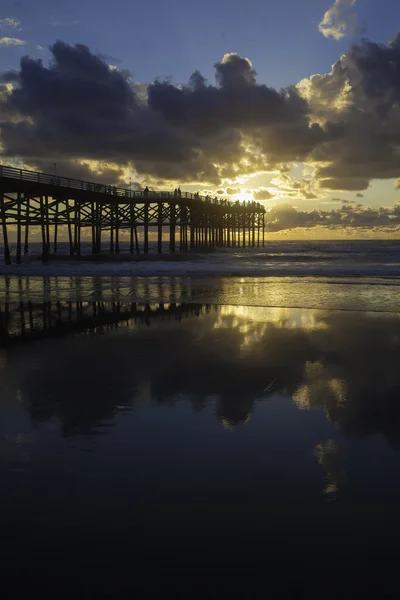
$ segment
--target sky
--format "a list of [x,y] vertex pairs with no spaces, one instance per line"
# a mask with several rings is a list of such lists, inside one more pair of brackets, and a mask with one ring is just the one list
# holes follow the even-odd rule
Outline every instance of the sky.
[[183,0],[132,2],[124,0],[71,0],[67,3],[56,0],[2,0],[0,18],[0,162],[51,173],[56,162],[58,173],[81,179],[161,189],[180,188],[235,199],[261,201],[268,211],[267,227],[272,235],[291,237],[399,237],[400,228],[400,4],[395,0],[253,0],[204,0],[200,3]]

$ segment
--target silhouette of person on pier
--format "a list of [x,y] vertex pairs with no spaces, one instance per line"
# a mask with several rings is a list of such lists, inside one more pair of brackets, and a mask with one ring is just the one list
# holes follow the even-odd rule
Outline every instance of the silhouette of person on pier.
[[149,188],[146,186],[143,192],[145,197],[147,197],[149,192]]

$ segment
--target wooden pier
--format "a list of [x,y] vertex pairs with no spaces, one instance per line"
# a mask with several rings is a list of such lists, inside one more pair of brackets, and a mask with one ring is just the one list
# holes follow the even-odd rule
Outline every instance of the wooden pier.
[[156,252],[163,253],[164,232],[167,232],[168,249],[171,254],[178,249],[183,252],[222,247],[252,247],[264,245],[264,230],[265,208],[258,202],[240,203],[183,192],[134,191],[94,182],[88,182],[0,165],[0,220],[3,239],[5,264],[11,264],[10,237],[10,227],[15,232],[16,262],[20,264],[24,255],[28,253],[32,229],[40,230],[43,259],[58,253],[60,240],[63,233],[69,243],[69,256],[80,256],[82,252],[82,237],[91,239],[91,252],[95,255],[106,251],[112,254],[120,254],[122,239],[129,241],[129,254],[148,254],[150,250],[150,233],[154,232],[156,239]]

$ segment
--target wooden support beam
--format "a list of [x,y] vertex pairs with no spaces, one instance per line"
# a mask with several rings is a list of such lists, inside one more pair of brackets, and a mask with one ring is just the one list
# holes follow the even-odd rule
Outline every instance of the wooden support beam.
[[134,253],[134,228],[135,224],[134,213],[134,206],[133,202],[130,202],[129,209],[129,221],[130,231],[130,254],[133,255]]
[[91,224],[92,246],[92,254],[96,254],[97,252],[97,208],[96,203],[92,200],[91,207]]
[[262,218],[262,245],[264,248],[265,244],[265,213],[263,213]]
[[170,252],[173,253],[175,252],[175,238],[176,216],[176,207],[175,203],[171,203],[169,204],[170,214],[170,227],[169,246]]
[[117,203],[114,208],[115,218],[115,250],[116,254],[119,254],[120,250],[119,239],[119,208]]
[[46,233],[45,210],[45,204],[44,197],[40,195],[40,213],[41,221],[40,225],[41,225],[42,248],[42,259],[46,259],[47,257],[47,251],[48,249],[47,244]]
[[25,228],[24,249],[24,255],[27,255],[29,251],[29,221],[30,203],[30,199],[31,198],[27,197],[25,198],[26,202],[26,211]]
[[6,217],[6,213],[5,202],[3,194],[1,194],[1,208],[2,230],[3,235],[4,257],[4,261],[6,265],[11,265],[11,258],[9,244],[8,239],[8,235]]
[[49,256],[50,252],[50,235],[49,214],[49,200],[47,194],[45,197],[45,223],[46,245],[46,256]]
[[189,226],[189,246],[192,251],[195,248],[196,244],[196,233],[195,218],[195,214],[193,210],[191,209],[187,209],[188,214]]
[[99,255],[101,252],[101,247],[102,225],[102,204],[98,202],[97,204],[96,217],[96,251]]
[[57,198],[56,202],[55,211],[54,233],[53,251],[55,255],[56,254],[58,249],[58,239],[57,241],[58,233],[58,227],[59,207],[59,202]]
[[113,254],[114,252],[114,222],[113,205],[110,205],[110,253]]
[[157,212],[157,251],[160,255],[162,252],[162,203],[160,202],[158,203]]
[[144,254],[148,254],[149,252],[149,205],[147,201],[146,202],[144,206],[144,246],[143,251],[144,249]]
[[17,217],[17,237],[16,256],[16,260],[17,264],[21,264],[21,226],[22,228],[21,221],[21,195],[18,191]]
[[68,230],[69,246],[69,253],[71,257],[74,256],[74,247],[72,231],[71,217],[70,206],[68,200],[66,202],[67,228]]

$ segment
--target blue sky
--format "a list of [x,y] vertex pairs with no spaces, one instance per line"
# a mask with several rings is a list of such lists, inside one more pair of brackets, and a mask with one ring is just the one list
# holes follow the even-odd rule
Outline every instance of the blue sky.
[[[338,41],[325,39],[318,30],[318,23],[332,2],[321,0],[226,0],[204,0],[200,3],[183,0],[152,0],[144,2],[121,0],[71,0],[67,3],[59,0],[23,0],[17,1],[3,0],[1,9],[3,17],[13,17],[20,20],[22,31],[2,29],[2,34],[18,37],[26,41],[25,46],[3,48],[0,57],[0,69],[16,67],[20,56],[26,53],[44,58],[45,53],[36,50],[37,45],[47,47],[57,39],[73,44],[81,42],[133,72],[136,81],[148,82],[159,76],[172,76],[175,82],[185,82],[193,70],[200,69],[206,77],[213,78],[212,65],[227,52],[236,52],[251,59],[259,75],[259,81],[275,87],[287,86],[313,74],[326,72],[357,35]],[[387,42],[400,28],[400,4],[395,0],[385,0],[382,11],[382,2],[374,0],[358,0],[357,7],[358,21],[368,37],[378,42]]]
[[[67,3],[56,0],[3,0],[0,15],[0,71],[18,70],[21,57],[26,55],[42,60],[47,69],[51,58],[50,47],[58,40],[72,46],[78,43],[86,45],[94,55],[100,55],[106,63],[130,71],[134,83],[149,84],[157,78],[170,80],[173,85],[186,84],[194,71],[198,70],[215,85],[215,64],[227,54],[235,53],[250,60],[257,74],[257,82],[279,90],[305,79],[309,82],[314,74],[328,74],[331,68],[348,50],[350,44],[360,44],[361,38],[366,37],[374,42],[387,45],[400,29],[400,3],[395,0],[283,0],[204,0],[200,3],[187,0],[148,0],[144,2],[130,2],[123,0],[71,0]],[[237,198],[248,200],[253,190],[266,190],[266,206],[271,208],[276,202],[291,203],[300,211],[312,211],[316,206],[322,210],[334,210],[340,201],[361,202],[367,207],[392,206],[400,199],[400,191],[396,189],[396,179],[400,177],[392,165],[381,178],[382,169],[371,170],[369,187],[363,183],[365,175],[356,164],[351,175],[351,183],[341,189],[337,182],[346,167],[346,158],[337,164],[336,142],[331,140],[333,154],[331,158],[336,182],[331,190],[326,174],[324,187],[310,171],[317,165],[321,174],[321,151],[314,154],[311,160],[284,158],[289,170],[277,174],[273,169],[262,171],[260,167],[235,180],[231,175],[216,183],[187,178],[184,188],[216,191],[217,188],[241,190]],[[138,180],[173,186],[178,180],[175,175],[168,178],[159,168],[147,175],[138,169]],[[320,23],[329,10],[336,10],[332,33],[323,35]],[[310,117],[310,125],[315,121],[324,128],[328,121],[338,122],[337,114],[334,118],[315,116]],[[130,174],[137,167],[129,158],[121,168],[126,180],[129,166]],[[83,156],[78,143],[76,160],[94,161],[94,156]],[[24,164],[40,168],[31,158],[28,152]],[[376,124],[373,120],[370,140],[374,140]],[[314,101],[318,89],[309,89]],[[304,190],[300,196],[294,192],[300,188]],[[324,105],[320,97],[318,110]],[[210,161],[214,164],[217,160],[214,155]],[[326,91],[330,84],[325,80]]]

